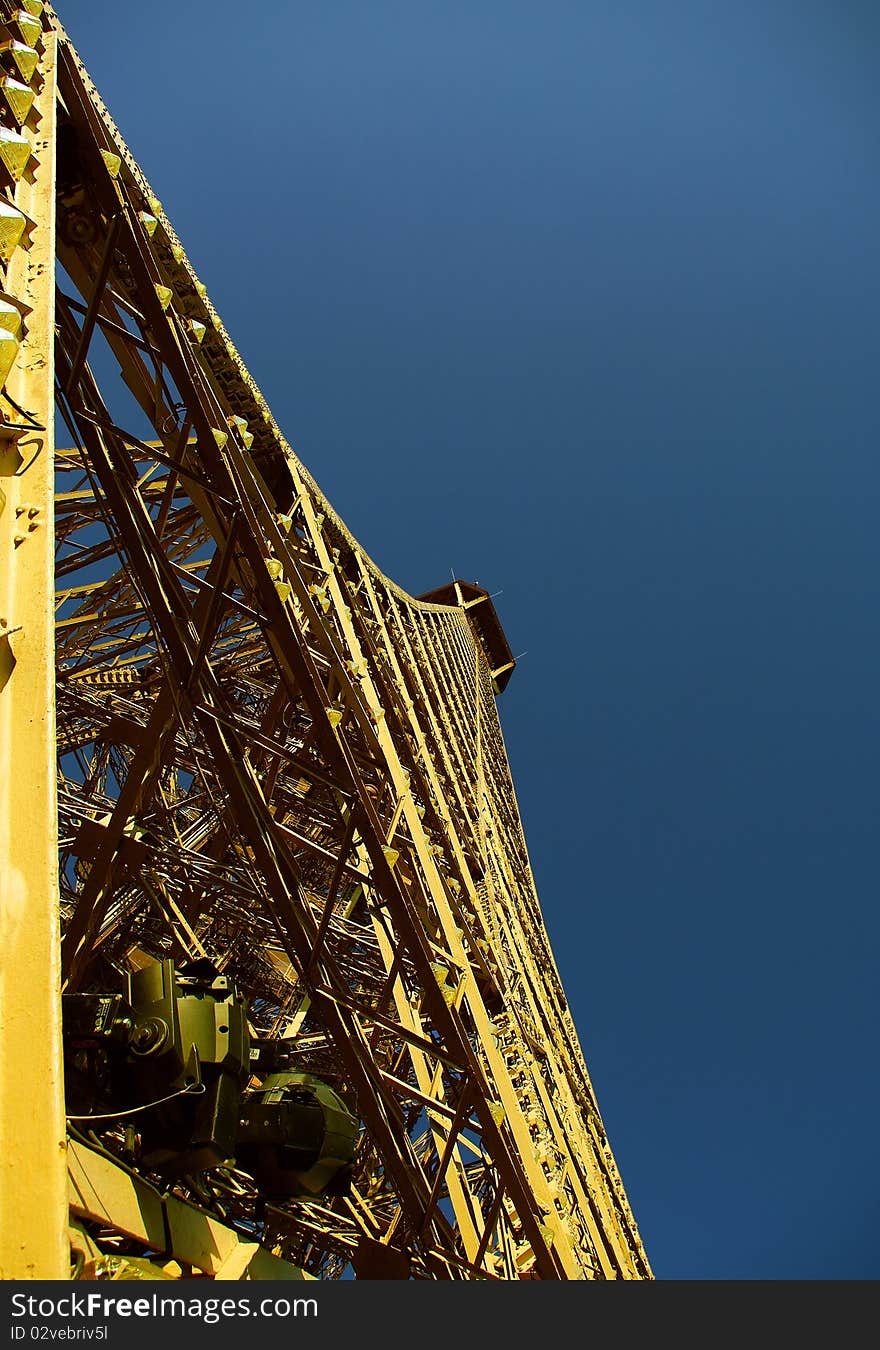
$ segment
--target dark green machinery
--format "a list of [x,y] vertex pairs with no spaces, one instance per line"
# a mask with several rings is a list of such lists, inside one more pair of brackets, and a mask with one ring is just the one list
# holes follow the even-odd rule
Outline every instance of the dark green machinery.
[[272,1200],[344,1193],[348,1186],[359,1132],[358,1122],[328,1083],[308,1073],[280,1069],[290,1045],[268,1041],[251,1044],[246,1002],[207,959],[176,969],[173,961],[152,962],[127,978],[125,994],[70,994],[63,998],[66,1090],[71,1122],[80,1129],[125,1130],[127,1157],[142,1170],[170,1177],[190,1177],[223,1165],[250,1173],[262,1197]]

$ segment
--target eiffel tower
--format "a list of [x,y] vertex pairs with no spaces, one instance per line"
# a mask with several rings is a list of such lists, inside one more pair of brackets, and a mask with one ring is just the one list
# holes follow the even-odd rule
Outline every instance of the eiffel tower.
[[415,599],[388,579],[354,539],[283,436],[164,213],[49,4],[0,0],[0,711],[0,858],[3,874],[0,1094],[1,1274],[5,1279],[142,1276],[321,1279],[556,1280],[652,1278],[602,1122],[539,909],[495,704],[516,664],[488,593],[461,580]]

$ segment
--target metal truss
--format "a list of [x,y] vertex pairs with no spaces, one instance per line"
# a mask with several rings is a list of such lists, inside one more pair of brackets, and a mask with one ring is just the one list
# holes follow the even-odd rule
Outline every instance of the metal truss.
[[[254,1033],[288,1042],[293,1062],[329,1082],[362,1124],[351,1190],[343,1196],[265,1205],[249,1178],[227,1166],[176,1193],[309,1274],[322,1278],[537,1279],[650,1278],[650,1271],[605,1133],[541,917],[495,704],[514,664],[488,595],[462,582],[417,600],[386,579],[350,534],[282,436],[146,180],[130,154],[50,6],[2,2],[3,126],[27,141],[18,178],[3,152],[7,204],[26,218],[8,258],[7,293],[42,243],[43,329],[55,334],[40,358],[37,320],[24,313],[5,407],[7,460],[26,466],[28,436],[40,436],[44,472],[54,439],[38,381],[52,380],[59,421],[54,462],[55,667],[54,708],[57,782],[40,787],[38,826],[58,847],[57,900],[27,919],[46,949],[60,918],[63,989],[97,991],[151,959],[208,957],[247,996]],[[9,501],[3,548],[24,608],[21,571],[36,523],[48,520]],[[43,996],[53,1064],[44,1071],[58,1126],[58,1047],[55,976]],[[111,1160],[120,1145],[113,1126],[75,1145],[80,1165],[90,1142]],[[0,697],[12,700],[22,667],[16,664]],[[54,175],[57,223],[45,188]],[[10,783],[12,818],[24,801]],[[10,990],[6,1009],[30,994]]]

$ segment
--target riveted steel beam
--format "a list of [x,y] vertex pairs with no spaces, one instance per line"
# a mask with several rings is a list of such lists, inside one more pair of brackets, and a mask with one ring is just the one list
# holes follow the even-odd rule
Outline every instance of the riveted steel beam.
[[60,1005],[58,847],[55,758],[53,449],[54,445],[53,355],[55,226],[56,36],[46,30],[30,44],[38,56],[27,82],[35,97],[20,130],[29,147],[28,168],[6,191],[27,223],[22,236],[5,254],[4,290],[22,310],[16,351],[0,396],[0,866],[0,1141],[0,1278],[60,1279],[69,1273]]

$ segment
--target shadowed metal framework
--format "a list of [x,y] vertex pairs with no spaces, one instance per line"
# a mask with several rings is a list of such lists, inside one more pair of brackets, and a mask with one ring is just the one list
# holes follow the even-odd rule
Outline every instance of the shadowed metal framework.
[[[66,1275],[69,1239],[94,1263],[113,1250],[162,1256],[173,1273],[256,1277],[255,1247],[316,1278],[539,1279],[650,1278],[650,1269],[605,1135],[536,898],[495,703],[515,664],[488,595],[462,581],[416,600],[385,578],[346,529],[281,434],[162,210],[49,6],[0,2],[0,136],[5,378],[2,436],[0,705],[32,741],[4,748],[3,841],[24,947],[3,991],[3,1017],[13,1022],[40,982],[45,1055],[33,1044],[5,1074],[40,1082],[46,1101],[27,1141],[22,1107],[4,1107],[4,1190],[14,1198],[21,1168],[42,1170],[50,1187],[32,1227],[4,1219],[3,1273]],[[61,1119],[59,992],[102,990],[149,959],[209,959],[246,996],[253,1035],[286,1043],[293,1063],[331,1085],[361,1124],[351,1186],[344,1195],[268,1203],[233,1164],[168,1186],[123,1166],[122,1125],[109,1121],[87,1135],[73,1128],[66,1157],[56,1138]],[[29,598],[26,577],[49,578],[54,563],[55,671],[41,680],[56,720],[22,710],[40,671],[40,598]],[[173,1213],[213,1226],[212,1248],[175,1236]],[[57,780],[38,771],[52,737],[57,747]],[[71,1229],[63,1189],[50,1189],[61,1168],[70,1171]]]

